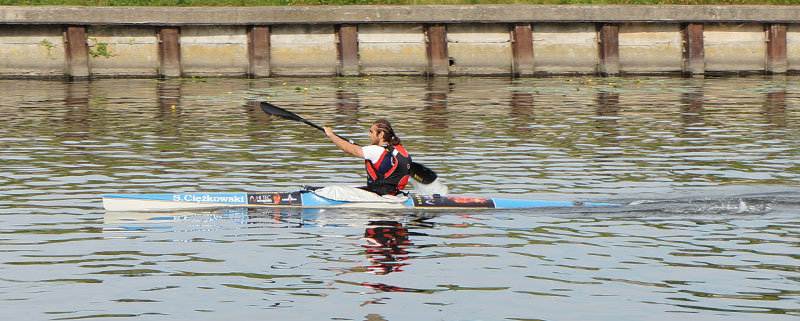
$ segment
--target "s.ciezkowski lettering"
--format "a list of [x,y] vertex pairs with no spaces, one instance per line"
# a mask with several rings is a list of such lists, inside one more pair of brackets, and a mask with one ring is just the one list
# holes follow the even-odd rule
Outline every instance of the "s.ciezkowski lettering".
[[180,194],[172,196],[174,201],[192,202],[201,203],[246,203],[245,197],[236,195],[220,195],[198,194]]

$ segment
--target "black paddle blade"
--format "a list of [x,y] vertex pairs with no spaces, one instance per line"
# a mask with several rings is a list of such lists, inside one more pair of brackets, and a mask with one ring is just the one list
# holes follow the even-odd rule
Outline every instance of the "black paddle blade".
[[430,169],[419,163],[413,162],[410,165],[410,176],[414,179],[424,184],[429,184],[437,179],[438,175]]
[[260,104],[263,111],[264,111],[268,114],[278,116],[287,119],[303,122],[304,120],[303,118],[295,114],[284,109],[264,101],[263,100]]

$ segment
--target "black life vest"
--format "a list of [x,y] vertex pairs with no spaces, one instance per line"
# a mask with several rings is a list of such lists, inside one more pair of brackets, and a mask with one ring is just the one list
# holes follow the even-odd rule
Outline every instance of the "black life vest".
[[385,149],[378,161],[374,164],[368,160],[364,160],[367,173],[367,189],[379,195],[395,195],[404,189],[408,182],[409,178],[411,159],[403,145],[387,146],[381,146]]

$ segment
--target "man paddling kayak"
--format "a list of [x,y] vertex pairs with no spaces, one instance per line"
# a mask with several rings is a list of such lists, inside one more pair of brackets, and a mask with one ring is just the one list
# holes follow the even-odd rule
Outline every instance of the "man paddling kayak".
[[330,127],[323,127],[325,133],[337,147],[347,153],[365,160],[365,165],[367,173],[367,190],[380,195],[399,195],[408,183],[410,170],[411,158],[401,143],[400,138],[396,136],[390,123],[385,120],[376,120],[369,129],[370,146],[361,146],[351,143],[335,134]]

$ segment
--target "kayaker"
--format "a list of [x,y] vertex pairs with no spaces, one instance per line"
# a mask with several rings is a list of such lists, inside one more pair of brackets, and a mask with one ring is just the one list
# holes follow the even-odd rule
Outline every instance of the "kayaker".
[[410,165],[412,161],[410,156],[402,145],[400,138],[396,136],[390,123],[385,120],[377,120],[371,126],[369,132],[370,146],[360,146],[349,142],[336,135],[330,127],[324,127],[325,134],[330,138],[335,145],[345,152],[365,160],[365,165],[367,173],[367,190],[380,195],[395,195],[400,194],[407,184],[409,179]]

